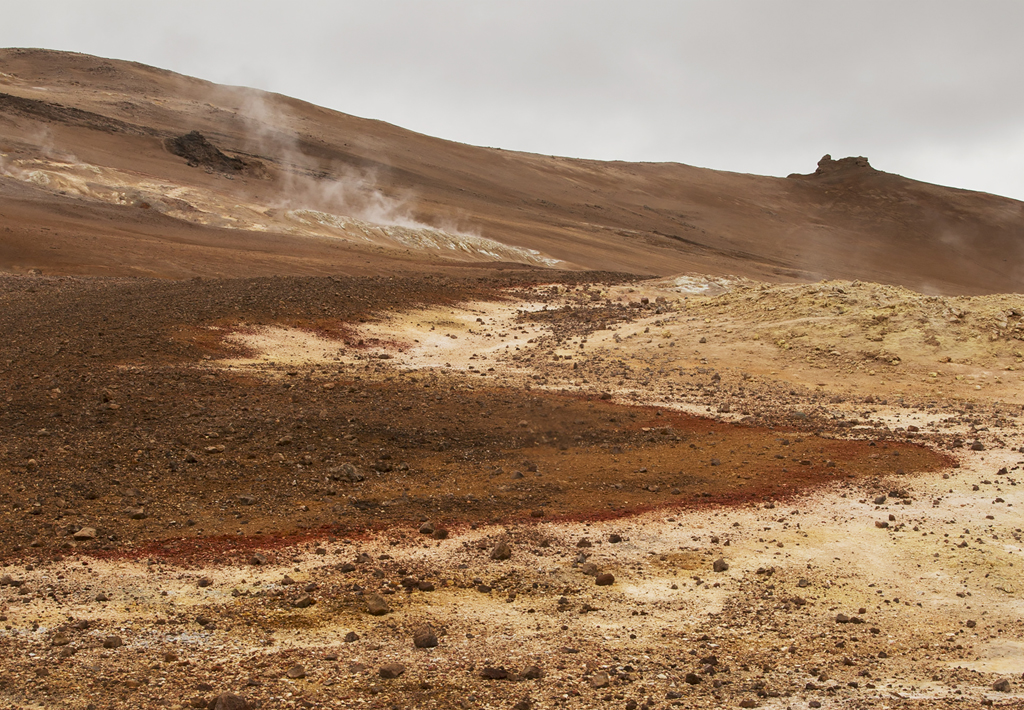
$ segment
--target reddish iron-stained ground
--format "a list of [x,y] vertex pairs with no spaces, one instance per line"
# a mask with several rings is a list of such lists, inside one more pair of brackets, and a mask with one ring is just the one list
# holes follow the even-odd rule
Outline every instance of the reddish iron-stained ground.
[[[207,478],[220,467],[213,460],[182,466],[191,482],[178,479],[199,500],[224,487],[239,490],[228,500],[228,514],[220,506],[196,507],[192,526],[181,533],[112,518],[111,524],[130,545],[108,545],[93,554],[123,558],[159,558],[208,562],[247,559],[252,552],[334,537],[354,538],[410,532],[426,519],[453,532],[481,523],[608,520],[653,510],[781,502],[818,485],[839,485],[949,466],[951,458],[905,440],[845,440],[819,432],[724,423],[652,407],[623,406],[600,398],[495,389],[421,398],[397,417],[387,403],[416,399],[417,392],[407,386],[382,383],[341,388],[332,419],[356,421],[357,443],[339,444],[336,461],[309,465],[320,484],[292,496],[295,467],[262,459],[257,469],[274,471],[273,479],[255,488],[248,481],[239,487],[231,475]],[[469,417],[453,412],[449,397],[462,399],[462,409],[487,410],[489,415]],[[439,430],[446,423],[455,427],[428,441],[414,441],[418,432]],[[351,483],[341,469],[341,462],[352,463],[364,480]],[[239,502],[244,494],[256,497],[249,506]]]

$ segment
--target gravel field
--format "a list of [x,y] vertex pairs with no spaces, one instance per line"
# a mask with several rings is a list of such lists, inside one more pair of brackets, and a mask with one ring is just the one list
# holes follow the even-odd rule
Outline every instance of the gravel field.
[[[7,707],[368,707],[553,708],[1022,706],[1021,474],[1019,297],[936,298],[872,284],[765,285],[741,280],[628,281],[595,274],[564,275],[556,282],[521,274],[488,279],[257,279],[144,284],[131,280],[12,277],[2,279],[3,318],[0,500],[3,509],[0,696]],[[888,316],[880,341],[870,327],[881,308]]]

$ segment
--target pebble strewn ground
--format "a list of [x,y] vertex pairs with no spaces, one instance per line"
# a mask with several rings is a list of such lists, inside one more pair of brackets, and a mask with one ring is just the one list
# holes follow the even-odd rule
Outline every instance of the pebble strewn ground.
[[[790,287],[735,283],[714,295],[685,293],[665,283],[622,283],[579,274],[553,286],[519,275],[503,280],[272,279],[141,285],[134,281],[12,278],[2,280],[0,539],[0,698],[8,707],[367,707],[555,708],[1024,706],[1020,471],[1024,464],[1014,300],[996,296],[957,305],[863,283]],[[316,335],[317,347],[301,353],[281,339],[242,340],[272,327]],[[931,319],[939,351],[921,351],[911,319],[914,308]],[[863,323],[867,309],[893,307],[882,341]],[[805,313],[837,288],[842,289],[846,312]],[[887,351],[883,360],[854,357],[868,341]]]

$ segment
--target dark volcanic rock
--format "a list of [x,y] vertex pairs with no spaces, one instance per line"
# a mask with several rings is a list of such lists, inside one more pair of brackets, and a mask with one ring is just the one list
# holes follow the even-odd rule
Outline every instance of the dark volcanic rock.
[[376,616],[380,616],[388,613],[391,611],[389,606],[385,600],[379,594],[367,594],[364,600],[369,614]]
[[207,140],[203,134],[197,131],[192,131],[186,134],[165,140],[165,146],[168,151],[183,158],[193,167],[204,167],[218,172],[229,173],[244,173],[258,177],[266,177],[266,167],[258,161],[245,161],[241,159],[227,156]]
[[392,679],[397,678],[403,674],[406,670],[403,664],[395,662],[387,664],[381,667],[378,672],[379,677],[386,679]]
[[490,554],[490,559],[498,561],[503,560],[508,560],[512,555],[512,550],[507,541],[501,540],[495,545]]
[[250,710],[251,707],[245,698],[229,692],[223,692],[211,700],[208,706],[208,710]]
[[430,625],[424,624],[416,629],[413,634],[414,646],[417,648],[432,648],[438,646],[438,637]]
[[484,667],[480,673],[481,677],[494,680],[503,680],[509,678],[509,673],[505,668],[489,667]]

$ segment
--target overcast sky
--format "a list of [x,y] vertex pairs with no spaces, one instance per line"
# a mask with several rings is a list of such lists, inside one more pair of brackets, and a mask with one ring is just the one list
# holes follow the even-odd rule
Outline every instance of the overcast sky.
[[678,162],[727,170],[773,175],[812,171],[822,154],[867,156],[876,168],[918,179],[1024,199],[1024,1],[950,2],[946,0],[857,2],[736,0],[642,2],[489,0],[245,1],[52,0],[41,2],[3,0],[0,46],[45,47],[138,61],[214,81],[276,91],[359,116],[379,119],[427,134],[478,145],[587,158]]

